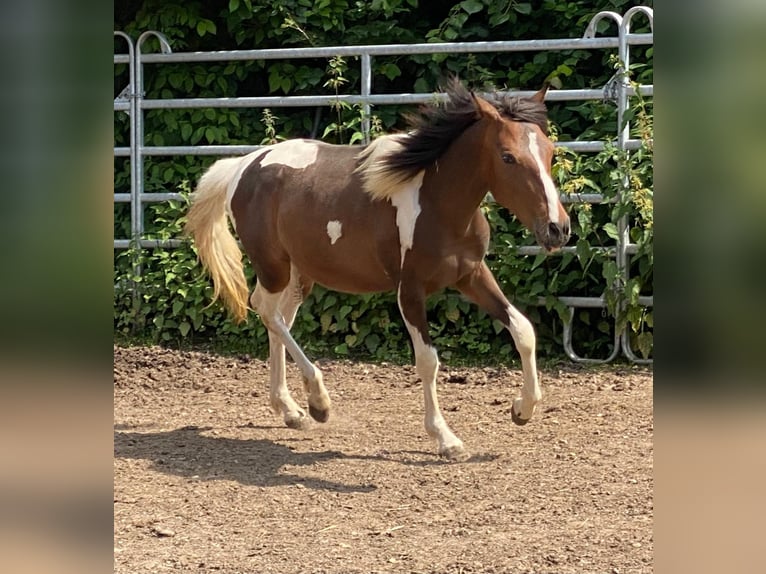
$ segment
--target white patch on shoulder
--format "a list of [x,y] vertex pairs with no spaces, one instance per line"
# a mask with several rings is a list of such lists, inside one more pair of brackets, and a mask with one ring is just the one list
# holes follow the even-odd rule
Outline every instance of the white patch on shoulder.
[[360,162],[359,166],[356,170],[362,177],[364,190],[376,199],[390,198],[401,190],[402,182],[397,171],[388,169],[386,161],[388,157],[402,148],[402,143],[408,136],[400,134],[380,136],[372,141],[357,157]]
[[555,223],[559,222],[558,202],[559,198],[559,193],[543,163],[539,147],[537,141],[537,133],[531,129],[528,131],[529,145],[529,149],[531,154],[535,159],[544,188],[546,196],[548,208],[548,214],[550,222]]
[[260,164],[263,167],[274,164],[278,164],[295,169],[303,169],[313,164],[316,160],[319,147],[317,143],[301,139],[296,139],[283,142],[268,147],[269,152]]
[[328,222],[326,227],[328,236],[330,240],[331,245],[334,245],[338,239],[342,236],[342,225],[340,221],[334,220]]
[[424,177],[425,171],[421,171],[413,178],[404,184],[400,190],[389,198],[392,204],[396,209],[396,223],[399,233],[401,254],[400,259],[400,266],[403,268],[406,251],[412,248],[414,239],[414,232],[417,219],[421,211],[419,200],[419,193]]

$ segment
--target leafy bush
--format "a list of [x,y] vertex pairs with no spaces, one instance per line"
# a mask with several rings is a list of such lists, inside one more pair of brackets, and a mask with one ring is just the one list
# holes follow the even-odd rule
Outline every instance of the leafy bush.
[[[626,177],[630,188],[619,203],[571,205],[575,252],[546,257],[518,255],[518,248],[535,241],[508,212],[491,202],[482,206],[494,230],[487,261],[507,295],[536,325],[541,356],[561,356],[562,321],[569,316],[558,295],[605,296],[609,309],[577,309],[573,335],[580,354],[606,357],[611,349],[615,327],[628,329],[635,349],[651,354],[653,313],[637,304],[639,295],[652,295],[653,258],[652,101],[636,98],[629,117],[644,146],[630,155],[609,146],[599,154],[579,154],[559,147],[553,176],[565,194],[600,193],[614,199]],[[115,5],[115,27],[134,35],[153,28],[167,34],[175,50],[208,50],[349,44],[549,38],[579,36],[596,10],[626,10],[628,1],[580,2],[545,2],[533,11],[531,2],[469,0],[441,7],[412,0],[376,0],[366,3],[343,0],[217,0],[206,3],[144,0],[133,13]],[[115,252],[115,332],[118,337],[140,337],[171,344],[212,343],[219,348],[267,352],[267,335],[258,319],[235,327],[218,303],[209,305],[212,288],[188,242],[179,248]],[[448,54],[374,58],[374,92],[433,91],[447,73],[455,73],[475,87],[536,88],[546,79],[570,89],[605,85],[616,64],[607,52],[571,50],[559,52],[488,54]],[[154,110],[145,111],[146,145],[181,145],[270,143],[295,137],[314,137],[341,144],[360,140],[361,110],[355,106],[339,105],[332,108],[263,110],[249,109]],[[359,87],[359,62],[330,58],[313,60],[234,62],[145,66],[146,98],[355,93]],[[355,296],[326,292],[318,286],[299,311],[294,330],[296,338],[313,355],[360,355],[379,359],[404,358],[410,343],[392,294]],[[509,334],[453,291],[433,295],[428,304],[432,336],[443,358],[508,361],[517,356]],[[560,139],[612,139],[618,128],[615,107],[601,101],[549,105],[553,133]],[[216,157],[146,157],[145,184],[147,192],[188,191]],[[179,238],[187,205],[182,200],[146,205],[146,237]],[[630,281],[622,285],[612,253],[620,217],[629,217],[631,238],[639,251],[629,259]],[[372,125],[375,134],[402,129],[398,105],[373,109]],[[632,78],[643,83],[652,82],[652,48],[634,49]],[[115,238],[130,238],[129,205],[115,204]],[[115,192],[129,192],[128,161],[115,161]],[[127,145],[130,128],[125,114],[115,114],[115,145]],[[115,66],[115,95],[128,82],[126,66]],[[141,262],[141,275],[135,276],[135,262]]]

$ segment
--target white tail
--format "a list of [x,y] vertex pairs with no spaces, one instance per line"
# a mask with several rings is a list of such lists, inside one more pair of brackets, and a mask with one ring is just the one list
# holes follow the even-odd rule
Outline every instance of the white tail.
[[242,253],[229,227],[226,210],[227,190],[232,178],[236,173],[242,158],[227,158],[215,162],[203,175],[192,198],[192,204],[188,212],[185,233],[193,237],[198,255],[204,266],[211,275],[214,285],[213,302],[220,297],[229,311],[237,322],[242,322],[247,316],[249,291],[242,264]]

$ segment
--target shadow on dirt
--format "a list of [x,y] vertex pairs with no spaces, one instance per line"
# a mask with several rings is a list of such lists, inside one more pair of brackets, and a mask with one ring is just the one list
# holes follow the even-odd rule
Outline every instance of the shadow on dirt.
[[153,471],[185,477],[191,480],[233,480],[243,484],[267,487],[289,485],[301,485],[307,488],[348,493],[374,491],[378,487],[368,484],[354,485],[292,475],[281,469],[286,466],[309,466],[324,461],[340,459],[374,459],[378,457],[350,456],[338,451],[306,452],[296,452],[284,445],[265,439],[237,439],[202,435],[212,427],[184,427],[170,431],[153,433],[137,432],[114,432],[114,458],[142,459],[151,461]]

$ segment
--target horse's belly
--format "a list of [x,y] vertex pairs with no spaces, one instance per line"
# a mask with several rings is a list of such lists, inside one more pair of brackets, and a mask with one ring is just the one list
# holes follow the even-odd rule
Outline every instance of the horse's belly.
[[314,248],[310,250],[302,249],[290,254],[292,263],[300,270],[301,274],[309,277],[318,283],[330,289],[350,293],[367,293],[393,290],[395,286],[395,281],[384,268],[373,249],[360,249],[356,248],[352,250],[320,248]]
[[302,222],[293,222],[290,233],[281,238],[292,263],[305,275],[327,288],[350,293],[366,293],[393,290],[399,277],[392,277],[398,267],[398,241],[382,226],[380,221],[349,219],[345,220],[326,218],[326,222],[318,218],[307,221],[305,217]]

